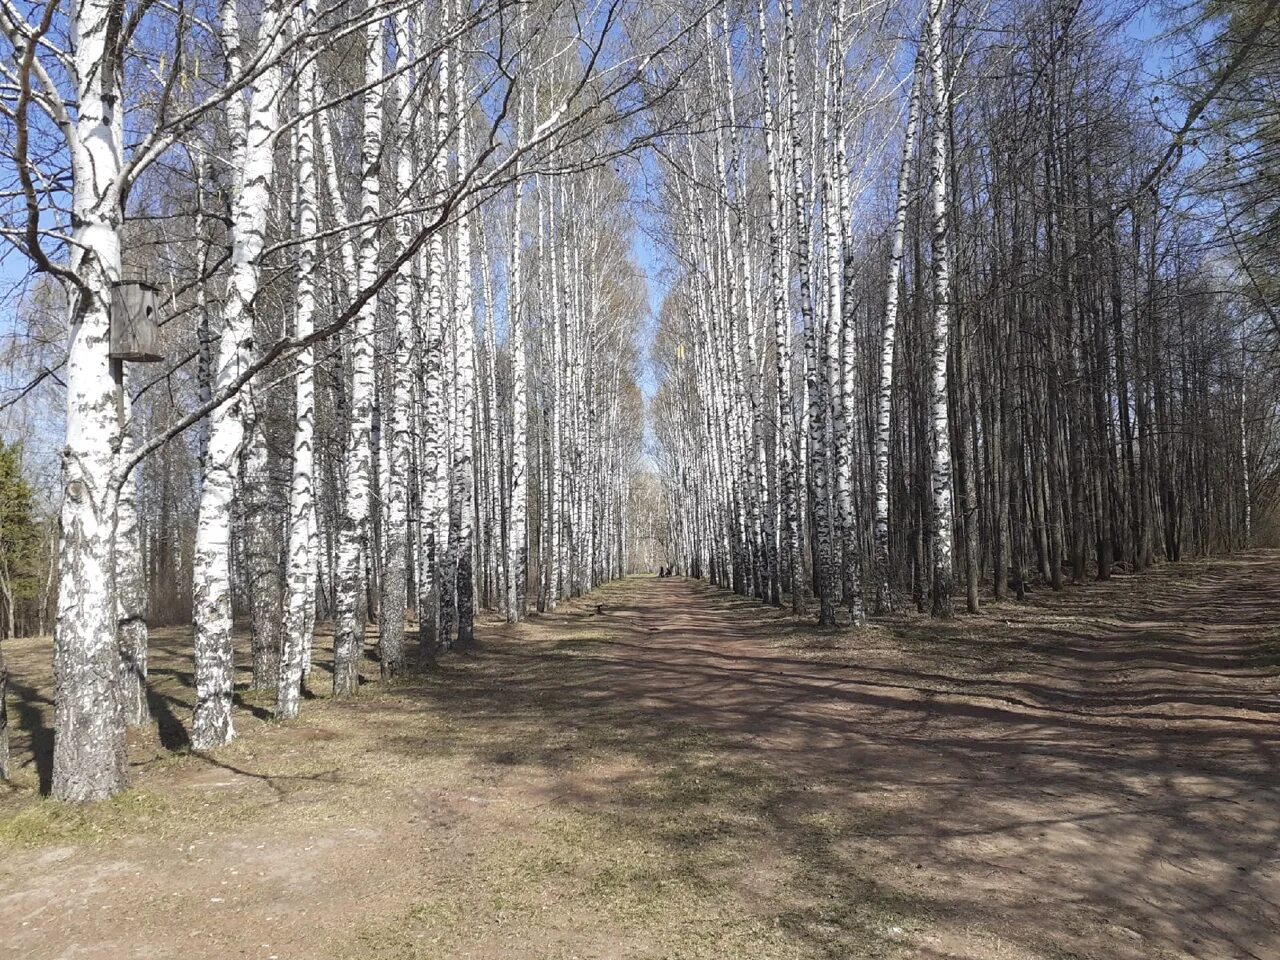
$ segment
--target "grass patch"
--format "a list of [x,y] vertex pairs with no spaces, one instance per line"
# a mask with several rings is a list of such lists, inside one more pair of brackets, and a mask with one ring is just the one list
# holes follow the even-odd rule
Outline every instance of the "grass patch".
[[[483,777],[515,775],[550,784],[565,776],[576,785],[532,806],[491,807],[483,840],[430,865],[433,882],[396,914],[370,921],[337,955],[355,960],[411,960],[457,956],[568,958],[607,956],[628,960],[693,960],[744,956],[759,960],[818,960],[896,956],[926,920],[911,896],[877,886],[854,841],[865,834],[867,814],[838,801],[840,784],[815,780],[799,785],[785,771],[740,752],[733,740],[624,698],[594,699],[601,667],[591,659],[617,639],[607,630],[589,628],[543,646],[544,656],[530,656],[527,648],[492,645],[490,659],[450,662],[422,692],[427,718],[452,718],[448,736],[404,744],[416,756],[448,754]],[[843,639],[853,648],[866,641],[868,631],[850,631]]]
[[0,819],[0,845],[31,847],[68,844],[92,845],[149,829],[169,818],[170,807],[164,799],[138,790],[131,790],[99,803],[81,806],[65,804],[48,798],[42,798]]
[[468,852],[465,864],[450,863],[415,905],[361,933],[341,956],[363,960],[423,960],[447,956],[530,956],[524,944],[537,943],[537,958],[609,956],[631,960],[693,960],[750,957],[754,960],[841,960],[853,956],[893,957],[906,947],[907,933],[923,927],[922,913],[909,897],[874,885],[846,843],[864,828],[855,815],[826,805],[831,791],[797,788],[785,775],[758,761],[725,757],[726,742],[708,733],[670,727],[643,748],[623,742],[628,717],[602,713],[570,736],[575,756],[594,754],[612,791],[594,799],[559,799],[553,806],[508,809],[480,848]]
[[555,641],[551,648],[556,653],[572,654],[579,651],[591,650],[600,646],[614,642],[618,638],[606,633],[600,633],[566,638]]

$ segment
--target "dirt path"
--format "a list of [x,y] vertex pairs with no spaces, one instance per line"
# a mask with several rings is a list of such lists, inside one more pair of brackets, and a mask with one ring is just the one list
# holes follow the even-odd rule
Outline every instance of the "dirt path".
[[[187,691],[180,634],[158,644],[156,712],[164,719],[161,741],[134,744],[137,792],[105,808],[70,816],[19,791],[0,802],[0,941],[4,957],[519,958],[853,957],[1054,958],[1270,958],[1280,955],[1279,631],[1280,557],[1262,553],[1071,590],[941,626],[909,618],[857,632],[819,632],[751,602],[684,580],[629,579],[517,630],[489,624],[481,646],[388,693],[370,687],[356,705],[311,701],[303,722],[283,728],[245,711],[242,740],[211,757],[180,750]],[[43,743],[41,646],[12,650],[29,747]]]

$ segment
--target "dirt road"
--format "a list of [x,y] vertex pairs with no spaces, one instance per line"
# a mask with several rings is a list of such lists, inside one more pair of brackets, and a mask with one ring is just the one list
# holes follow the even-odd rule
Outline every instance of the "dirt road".
[[[1280,955],[1280,800],[1278,762],[1280,556],[1260,553],[1045,595],[941,626],[910,617],[858,631],[821,632],[751,602],[683,579],[630,579],[522,627],[484,626],[478,652],[454,656],[389,692],[370,684],[357,704],[309,701],[301,723],[281,727],[247,697],[240,742],[207,757],[183,749],[190,681],[181,632],[157,638],[154,705],[162,735],[133,744],[135,793],[82,815],[31,799],[41,764],[27,755],[26,787],[0,800],[0,939],[5,957],[518,958],[854,957],[1053,958],[1271,958]],[[25,737],[18,752],[47,745],[47,645],[29,641],[11,648]]]

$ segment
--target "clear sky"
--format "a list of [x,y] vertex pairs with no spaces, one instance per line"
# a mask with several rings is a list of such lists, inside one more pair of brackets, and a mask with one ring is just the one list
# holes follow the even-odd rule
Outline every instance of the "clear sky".
[[644,329],[636,334],[641,353],[640,387],[647,403],[651,399],[658,385],[648,359],[648,349],[652,343],[661,306],[667,292],[664,258],[655,241],[656,231],[660,230],[650,198],[653,184],[657,175],[654,160],[650,153],[634,162],[630,183],[634,228],[632,234],[632,255],[647,283],[649,312]]

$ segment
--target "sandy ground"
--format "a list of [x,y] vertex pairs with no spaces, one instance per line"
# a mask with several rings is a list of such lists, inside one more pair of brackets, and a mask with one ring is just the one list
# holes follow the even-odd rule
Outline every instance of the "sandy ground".
[[89,810],[68,810],[38,796],[51,744],[47,640],[7,643],[13,675],[17,785],[0,789],[0,956],[7,958],[737,958],[1259,958],[1280,957],[1280,728],[1280,555],[1260,552],[1069,589],[940,625],[910,616],[857,631],[820,631],[760,605],[687,580],[632,578],[517,628],[484,623],[477,651],[452,655],[387,691],[370,681],[356,702],[328,701],[327,653],[321,653],[301,722],[278,725],[252,693],[243,690],[236,743],[210,754],[192,754],[186,742],[191,680],[186,631],[155,632],[151,707],[159,724],[131,742],[133,791]]

